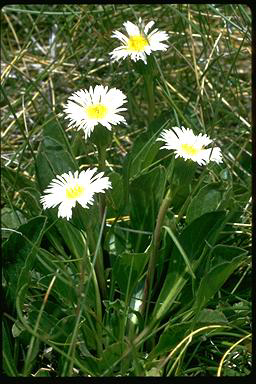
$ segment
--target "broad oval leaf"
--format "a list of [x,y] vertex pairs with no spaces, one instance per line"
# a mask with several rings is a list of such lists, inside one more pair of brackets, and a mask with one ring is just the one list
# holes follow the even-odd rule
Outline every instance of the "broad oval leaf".
[[[166,175],[164,167],[158,166],[147,173],[140,176],[132,181],[130,186],[131,208],[131,228],[134,229],[144,231],[153,232],[157,216],[163,197],[165,189]],[[139,252],[144,250],[147,245],[148,237],[142,239],[141,235],[137,235],[131,236],[134,242],[134,250]]]
[[196,293],[196,298],[194,306],[198,310],[206,306],[208,302],[218,291],[229,277],[241,263],[244,258],[244,253],[235,257],[229,261],[224,261],[216,265],[209,270],[205,275],[200,282],[199,287]]
[[[186,254],[195,273],[197,266],[197,261],[201,254],[207,242],[210,243],[215,241],[225,219],[225,212],[221,211],[217,212],[213,212],[205,214],[195,220],[186,227],[178,238],[179,242]],[[166,313],[176,299],[178,294],[179,294],[184,286],[190,278],[183,258],[177,246],[175,245],[171,253],[168,271],[163,287],[160,293],[153,313],[153,317],[160,318]]]
[[72,155],[70,147],[64,131],[59,123],[53,122],[51,121],[44,126],[43,140],[40,145],[36,160],[36,174],[38,182],[41,188],[42,189],[46,188],[51,180],[57,175],[66,172],[70,171],[74,171],[78,169],[78,165]]
[[197,194],[192,200],[187,210],[186,215],[186,221],[189,223],[196,219],[196,218],[201,216],[205,213],[209,212],[216,211],[218,207],[221,202],[223,193],[221,189],[222,187],[221,183],[212,183],[207,185],[200,189],[200,190]]
[[20,226],[14,234],[13,232],[4,244],[3,249],[3,271],[7,284],[7,300],[14,305],[18,291],[25,284],[29,282],[30,272],[33,266],[38,246],[40,245],[47,217],[39,216],[28,221],[27,223]]
[[137,284],[140,277],[143,271],[148,258],[147,253],[124,253],[118,257],[117,257],[116,261],[113,266],[113,276],[115,280],[118,284],[124,298],[127,293],[128,298],[132,292]]
[[158,153],[161,155],[159,151],[162,144],[161,141],[156,141],[160,133],[166,125],[167,117],[165,113],[156,119],[151,123],[148,131],[142,133],[134,142],[131,150],[125,160],[124,174],[127,179],[130,180],[138,176],[142,173],[144,169],[148,167],[152,164]]

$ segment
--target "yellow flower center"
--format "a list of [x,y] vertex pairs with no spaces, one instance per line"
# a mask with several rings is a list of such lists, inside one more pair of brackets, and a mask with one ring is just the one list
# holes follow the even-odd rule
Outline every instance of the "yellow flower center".
[[141,35],[136,35],[134,36],[130,36],[128,43],[128,49],[134,51],[143,51],[145,46],[149,45],[149,44],[146,38]]
[[89,106],[86,108],[86,112],[89,118],[94,119],[101,119],[105,117],[107,113],[107,108],[105,105],[101,104],[97,104]]
[[80,197],[84,192],[84,187],[78,184],[76,184],[76,185],[72,187],[66,188],[66,197],[69,199],[76,199]]
[[201,149],[196,148],[192,145],[186,144],[182,144],[182,146],[181,147],[184,152],[186,152],[186,154],[193,156],[198,154],[199,153]]

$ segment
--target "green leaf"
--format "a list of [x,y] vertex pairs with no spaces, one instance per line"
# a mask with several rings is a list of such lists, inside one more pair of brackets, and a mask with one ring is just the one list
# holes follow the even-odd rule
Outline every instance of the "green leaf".
[[93,152],[94,148],[94,145],[85,140],[85,135],[83,130],[78,130],[80,131],[75,131],[73,136],[72,138],[71,147],[72,153],[73,153],[75,157],[80,157],[82,161],[83,160],[87,157],[89,153]]
[[179,210],[182,205],[188,196],[190,192],[190,186],[193,180],[197,167],[195,162],[191,161],[186,161],[182,158],[178,158],[174,160],[174,168],[172,169],[173,166],[171,162],[167,170],[169,180],[174,196],[172,200],[172,205],[175,210]]
[[[93,334],[91,328],[84,322],[80,324],[81,334],[81,341],[79,345],[81,352],[85,357],[90,356],[90,351],[92,350],[96,351],[97,349],[97,344],[96,339]],[[70,330],[70,334],[72,331],[73,330]]]
[[201,323],[200,326],[203,325],[213,324],[228,323],[228,320],[225,315],[220,311],[206,308],[199,312],[197,319],[197,323]]
[[173,186],[177,187],[182,189],[185,185],[189,185],[193,179],[197,167],[196,163],[190,160],[187,160],[187,161],[182,158],[176,158],[175,161],[173,173],[171,181]]
[[177,237],[176,237],[171,229],[165,226],[162,227],[167,231],[167,232],[170,236],[171,237],[183,258],[185,263],[186,264],[189,271],[192,277],[195,278],[195,276],[191,266],[188,258],[184,250],[177,239]]
[[108,230],[107,235],[105,241],[105,245],[108,250],[109,253],[111,266],[115,263],[116,259],[116,255],[119,255],[125,252],[130,248],[128,244],[129,234],[128,222],[122,222],[120,223],[115,224]]
[[120,362],[115,366],[116,361],[119,360],[124,352],[128,347],[126,343],[120,342],[116,342],[106,347],[108,348],[104,349],[104,350],[101,358],[97,358],[91,355],[87,352],[87,356],[83,359],[80,358],[81,354],[75,357],[90,371],[91,375],[98,376],[115,376],[115,373],[120,373]]
[[115,342],[120,339],[124,325],[125,320],[127,317],[127,306],[123,300],[118,299],[114,300],[116,301],[104,300],[104,304],[106,308],[106,318],[107,328],[108,332],[106,332],[106,336],[108,340],[108,344],[112,342]]
[[212,183],[207,185],[200,189],[200,190],[197,194],[192,200],[187,210],[186,216],[186,220],[189,224],[191,222],[205,213],[215,211],[217,210],[219,205],[221,202],[223,193],[221,189],[223,185],[220,183]]
[[12,209],[8,207],[3,207],[1,211],[1,215],[2,227],[13,229],[15,229],[20,226],[21,222],[23,224],[26,220],[23,214],[19,211],[14,212],[13,209]]
[[79,168],[68,151],[58,142],[56,140],[49,137],[45,137],[43,142],[40,146],[36,160],[36,173],[38,182],[41,188],[42,189],[46,188],[52,179],[56,177],[56,175],[60,175],[66,172],[71,171],[73,172]]
[[55,226],[52,226],[49,231],[46,231],[45,235],[49,241],[51,245],[56,251],[57,253],[65,258],[66,257],[66,253],[64,248],[64,244],[63,244],[61,235],[58,232]]
[[189,279],[189,275],[184,272],[179,274],[175,272],[169,272],[166,277],[162,288],[157,300],[152,317],[152,319],[159,320],[169,309],[173,304],[181,291]]
[[210,264],[211,262],[211,267],[213,267],[223,262],[231,262],[236,259],[236,257],[243,255],[244,257],[247,253],[247,251],[242,248],[233,246],[222,245],[218,244],[212,248],[210,256],[211,259]]
[[[226,214],[223,210],[214,212],[207,213],[197,218],[184,229],[178,239],[181,245],[188,256],[190,261],[195,260],[200,256],[203,249],[206,244],[206,241],[214,245],[214,241],[221,228],[221,224],[223,224],[225,219]],[[177,269],[176,264],[180,265],[180,253],[176,245],[173,250],[173,251],[168,270]],[[181,270],[184,266],[183,262],[182,265]]]
[[112,172],[108,174],[109,180],[110,180],[112,185],[112,189],[108,190],[106,195],[109,202],[108,207],[108,211],[107,213],[108,217],[113,217],[113,215],[118,215],[118,213],[121,213],[123,208],[124,208],[125,203],[124,198],[124,192],[123,179],[121,175],[116,172]]
[[210,269],[208,273],[203,277],[201,281],[198,289],[196,293],[196,298],[194,306],[197,310],[205,307],[209,300],[215,295],[225,282],[240,264],[244,258],[244,254],[236,257],[231,261],[223,262],[217,265]]
[[155,348],[153,349],[149,356],[149,360],[159,355],[163,355],[170,351],[178,345],[181,340],[185,338],[186,335],[188,330],[190,330],[191,324],[191,322],[182,322],[182,323],[170,325],[165,330],[161,335],[159,339],[159,341]]
[[28,212],[32,212],[35,215],[41,214],[40,213],[41,208],[39,202],[39,196],[38,185],[36,181],[31,180],[20,172],[18,173],[12,169],[7,167],[1,168],[3,180],[4,178],[8,182],[15,192],[19,192],[19,196],[20,195],[24,201],[28,209]]
[[37,189],[28,187],[21,189],[18,191],[22,198],[25,203],[28,210],[28,211],[34,215],[39,215],[42,209],[42,207],[39,202],[40,197],[40,193]]
[[22,172],[17,173],[14,169],[10,168],[7,166],[1,166],[1,172],[2,178],[7,180],[12,187],[15,185],[15,189],[18,190],[21,188],[25,188],[27,187],[34,188],[35,186],[35,182],[31,180],[26,176],[21,173]]
[[[207,213],[198,218],[186,227],[178,238],[179,243],[185,252],[192,267],[194,272],[197,266],[197,261],[201,254],[206,244],[206,240],[209,243],[214,242],[220,230],[225,218],[225,212],[221,211],[217,212]],[[171,254],[168,268],[168,272],[163,286],[154,309],[153,317],[160,318],[171,306],[189,279],[188,270],[178,247],[175,245]]]
[[44,126],[43,140],[39,148],[35,166],[36,166],[36,174],[38,182],[41,188],[42,189],[46,188],[51,180],[57,175],[70,171],[74,171],[78,169],[78,166],[70,151],[71,150],[64,132],[59,124],[55,122],[51,122]]
[[73,225],[69,222],[65,220],[58,220],[55,225],[59,233],[63,239],[68,248],[69,248],[70,252],[74,258],[81,259],[83,256],[85,252],[86,248],[86,244],[85,239],[80,230],[78,229]]
[[[46,305],[43,312],[40,316],[40,322],[38,328],[38,334],[47,334],[49,339],[58,340],[63,340],[63,334],[69,334],[68,331],[72,331],[73,328],[69,327],[68,329],[68,323],[63,320],[67,317],[61,319],[62,323],[62,328],[59,324],[59,317],[63,316],[63,314],[61,306],[61,302],[59,302],[59,306],[57,301],[52,301],[53,297],[51,293],[51,300],[48,299]],[[39,316],[40,310],[43,303],[41,299],[41,301],[36,301],[30,309],[28,315],[27,322],[30,327],[34,328]],[[73,327],[75,322],[72,317],[73,323]],[[71,315],[67,318],[70,319]],[[65,327],[63,326],[65,323]]]
[[120,359],[123,353],[127,348],[128,347],[126,343],[122,342],[116,342],[107,347],[104,351],[99,365],[102,373],[104,373],[104,371],[108,370],[108,376],[109,376],[115,372],[119,372],[120,367],[119,369],[118,365],[114,366],[115,362]]
[[132,228],[136,228],[145,230],[149,230],[153,231],[157,214],[164,194],[165,186],[165,170],[162,166],[158,166],[152,170],[147,173],[140,176],[132,181],[130,186],[131,204],[131,216]]
[[[83,265],[85,277],[85,280],[87,280],[89,275],[91,275],[91,270],[90,261],[85,253],[87,252],[87,246],[85,238],[82,233],[82,232],[69,222],[65,220],[58,220],[55,225],[63,239],[70,252],[72,259],[77,259],[77,263],[79,266],[83,258]],[[93,307],[95,306],[95,289],[94,291],[92,280],[90,280],[88,289],[86,289],[87,295],[87,300],[89,304]],[[89,243],[89,246],[92,246],[90,250],[93,256],[94,250],[93,245]],[[70,292],[70,296],[71,298],[71,293],[74,294],[74,292]],[[71,269],[71,263],[69,263],[70,267]]]
[[56,255],[45,250],[40,248],[37,256],[36,271],[40,273],[43,277],[39,280],[44,282],[44,287],[49,286],[55,273],[57,268],[60,269],[51,291],[51,295],[55,297],[63,303],[67,305],[71,305],[77,302],[77,292],[74,285],[73,277],[77,272],[76,264],[70,261],[70,260],[66,254],[64,258],[58,254]]
[[145,132],[135,141],[133,150],[136,154],[131,161],[129,169],[130,173],[130,178],[132,179],[139,175],[144,169],[152,164],[160,148],[161,144],[159,141],[156,141],[158,135],[156,132],[153,136],[148,133],[150,132]]
[[7,301],[14,305],[19,290],[24,284],[28,284],[31,276],[30,272],[33,267],[35,258],[37,252],[37,248],[40,244],[43,233],[43,231],[46,221],[46,217],[40,216],[30,220],[25,224],[21,225],[18,229],[18,233],[12,233],[8,239],[4,244],[3,249],[3,258],[4,274],[7,284]]
[[158,343],[152,351],[149,356],[149,360],[153,359],[159,355],[163,355],[175,348],[192,330],[195,330],[207,325],[216,324],[220,324],[227,325],[228,321],[225,315],[221,312],[217,310],[205,309],[201,311],[195,324],[191,321],[183,322],[175,324],[170,324],[161,335]]
[[148,167],[152,164],[158,153],[161,157],[161,154],[159,150],[162,144],[161,142],[156,140],[166,124],[167,117],[165,114],[156,119],[150,124],[149,131],[143,133],[137,137],[133,144],[132,148],[127,156],[125,160],[124,169],[124,175],[127,180],[132,179],[138,176]]
[[226,261],[231,261],[238,256],[244,255],[247,253],[242,248],[230,246],[222,245],[216,245],[210,250],[196,271],[196,276],[197,278],[193,286],[193,291],[191,285],[192,284],[188,284],[184,290],[183,289],[182,295],[179,300],[182,306],[187,304],[185,303],[192,302],[196,296],[196,293],[199,286],[200,281],[211,268],[217,265]]
[[[146,253],[124,253],[118,257],[117,257],[116,261],[113,266],[113,277],[118,284],[123,295],[127,293],[129,298],[132,293],[140,278],[145,266],[148,257]],[[129,281],[129,287],[127,286]]]
[[7,376],[13,376],[17,378],[18,374],[13,356],[13,351],[11,345],[10,336],[5,325],[5,321],[3,321],[2,324],[2,341],[3,361],[3,369]]
[[[157,216],[163,197],[165,189],[165,182],[166,180],[164,167],[159,166],[148,172],[138,177],[132,181],[130,187],[131,209],[130,217],[131,221],[131,228],[137,230],[153,232]],[[148,235],[136,234],[132,233],[131,238],[133,242],[133,249],[137,252],[144,251],[148,244]]]
[[97,148],[106,148],[110,147],[112,142],[113,132],[108,130],[107,128],[100,124],[98,124],[92,132],[88,140],[90,142],[97,146]]
[[47,121],[44,125],[43,127],[43,131],[44,137],[48,137],[52,138],[58,142],[59,142],[62,147],[67,150],[70,148],[68,138],[67,140],[66,134],[57,118],[56,119],[56,115],[52,114],[52,118]]
[[17,319],[14,323],[11,330],[12,330],[12,336],[15,338],[19,336],[20,336],[20,335],[25,329],[24,325],[21,323],[19,319]]

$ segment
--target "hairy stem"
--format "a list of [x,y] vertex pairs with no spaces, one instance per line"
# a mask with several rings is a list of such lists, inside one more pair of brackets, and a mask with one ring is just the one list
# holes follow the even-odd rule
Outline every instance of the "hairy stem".
[[146,73],[144,76],[144,78],[146,90],[148,102],[148,120],[150,124],[152,120],[153,120],[155,107],[154,92],[154,87],[153,78],[151,74]]
[[169,207],[171,200],[171,193],[169,188],[163,200],[159,210],[153,237],[153,239],[149,259],[148,271],[147,273],[142,302],[142,304],[139,311],[143,314],[147,304],[147,309],[149,304],[148,299],[149,293],[152,287],[153,280],[154,276],[156,262],[157,258],[161,235],[161,231],[166,212]]
[[[98,148],[98,157],[99,169],[100,171],[104,171],[105,170],[106,154],[106,148],[99,145]],[[102,222],[106,205],[105,195],[104,194],[100,194],[99,197],[99,210],[100,222]]]

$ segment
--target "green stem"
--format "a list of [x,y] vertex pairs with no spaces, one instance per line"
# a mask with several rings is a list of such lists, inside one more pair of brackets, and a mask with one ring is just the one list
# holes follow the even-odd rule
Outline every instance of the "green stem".
[[104,273],[103,254],[101,249],[100,249],[96,257],[95,266],[95,270],[101,293],[102,299],[105,299],[107,295],[106,284],[104,274]]
[[144,293],[140,310],[141,314],[143,314],[147,304],[147,311],[148,313],[149,302],[148,298],[150,290],[151,290],[154,276],[155,268],[161,236],[161,231],[165,215],[169,207],[171,200],[171,193],[169,188],[159,210],[155,228],[153,236],[153,239],[150,254],[148,269],[144,290]]
[[106,284],[104,274],[104,267],[102,250],[98,243],[97,245],[93,235],[89,230],[88,233],[89,239],[92,246],[94,250],[95,248],[95,254],[93,262],[95,269],[97,279],[102,299],[106,299],[107,293]]
[[102,341],[101,343],[102,337],[102,329],[101,325],[102,321],[102,315],[101,298],[98,283],[96,276],[96,274],[92,264],[91,263],[92,271],[92,277],[95,290],[96,300],[96,309],[97,319],[96,323],[97,335],[98,336],[96,341],[97,345],[97,352],[99,357],[101,357],[103,352]]
[[99,169],[100,171],[104,171],[105,170],[106,154],[106,147],[100,146],[102,145],[98,145],[97,147],[98,151],[98,159]]
[[85,368],[84,364],[80,363],[76,358],[72,359],[71,358],[68,354],[63,351],[63,348],[59,348],[52,340],[50,340],[46,334],[42,335],[41,334],[34,331],[34,329],[29,326],[26,319],[23,317],[21,301],[21,297],[23,297],[25,289],[27,288],[27,283],[20,288],[20,289],[17,295],[16,300],[16,304],[17,314],[19,319],[23,325],[26,330],[36,338],[44,343],[48,344],[49,345],[64,358],[75,362],[76,366],[86,375],[90,374],[91,375],[93,374],[92,373],[89,369]]
[[[44,309],[46,304],[51,290],[56,279],[57,274],[60,270],[58,268],[55,274],[50,283],[46,293],[36,321],[34,332],[37,333]],[[23,374],[25,376],[29,376],[29,374],[31,370],[31,364],[33,351],[36,339],[37,338],[33,335],[31,338],[30,344],[28,350],[26,358],[25,363]]]
[[80,321],[82,313],[82,311],[81,306],[77,315],[76,321],[70,344],[68,351],[68,356],[72,357],[71,358],[71,361],[67,360],[65,361],[61,375],[63,377],[68,376],[72,376],[72,372],[74,363],[74,357],[76,345],[76,340],[78,336]]
[[[98,156],[99,170],[101,171],[105,171],[106,164],[105,166],[106,158],[106,147],[100,146],[101,145],[97,146],[98,150]],[[100,194],[99,197],[99,209],[100,221],[102,222],[104,215],[106,204],[105,194]]]
[[146,73],[144,76],[145,85],[146,89],[148,104],[148,120],[150,124],[153,120],[155,107],[154,92],[154,86],[153,77],[151,73]]
[[[104,274],[104,269],[103,254],[102,247],[100,247],[98,243],[97,246],[95,241],[93,233],[89,233],[90,241],[92,245],[95,250],[95,262],[94,262],[97,279],[102,299],[105,299],[107,294],[106,284]],[[105,226],[106,208],[105,194],[99,194],[99,217],[101,224],[100,244],[104,244],[104,237],[103,235]],[[106,147],[97,144],[98,153],[98,157],[99,169],[101,171],[105,171],[106,151]]]
[[[95,292],[96,304],[96,317],[97,315],[96,322],[97,336],[96,340],[98,357],[101,357],[103,352],[102,343],[102,330],[101,326],[102,320],[102,315],[101,298],[99,286],[95,271],[96,268],[90,260],[89,264],[91,271],[89,279],[87,282],[87,288],[88,290],[90,278],[92,278],[93,283]],[[85,264],[88,257],[87,246],[86,246],[82,261],[80,267],[81,273],[80,282],[80,301],[78,305],[78,314],[80,309],[83,305],[83,296],[85,280]],[[102,284],[102,291],[104,292],[105,287]],[[88,292],[86,289],[85,300]],[[101,279],[98,280],[101,281]]]
[[176,225],[179,223],[184,214],[184,213],[186,210],[193,197],[194,197],[202,183],[204,179],[204,176],[207,170],[207,167],[205,167],[200,176],[196,185],[193,190],[187,198],[184,203],[179,212],[178,216],[176,220]]

